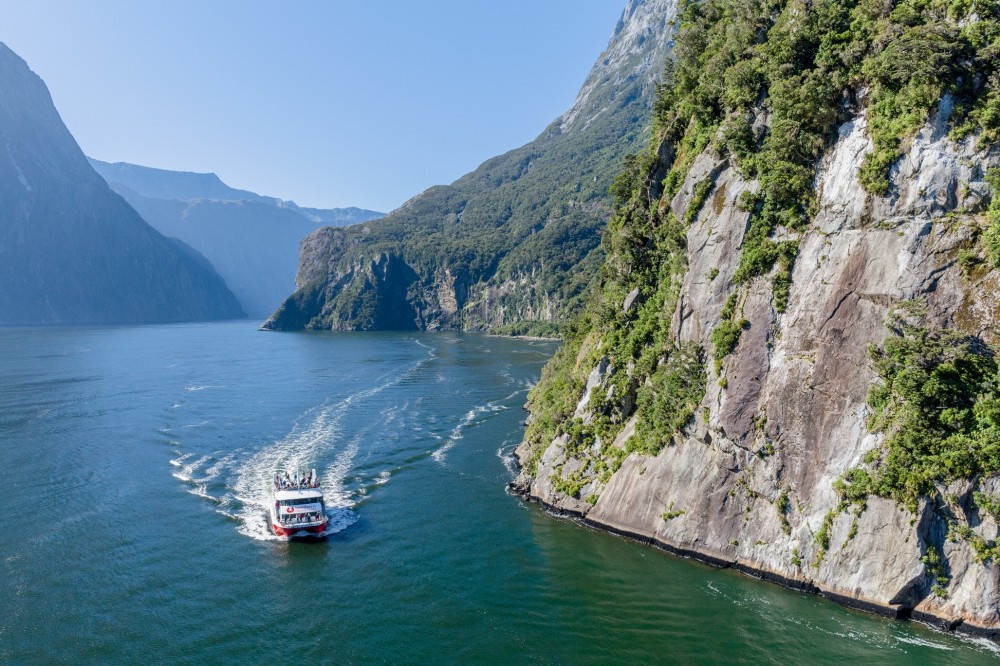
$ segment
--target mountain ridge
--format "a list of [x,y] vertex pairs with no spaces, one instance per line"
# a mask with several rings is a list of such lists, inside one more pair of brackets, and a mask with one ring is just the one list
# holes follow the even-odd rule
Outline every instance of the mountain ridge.
[[108,163],[89,158],[90,162],[114,190],[131,204],[149,224],[165,235],[180,239],[205,256],[224,279],[250,317],[264,319],[279,306],[294,284],[301,240],[316,229],[318,224],[351,224],[380,217],[381,213],[355,208],[321,210],[302,208],[291,202],[230,187],[214,174],[170,171],[126,163]]
[[568,312],[575,310],[601,259],[599,236],[610,212],[607,191],[624,155],[645,143],[649,107],[659,73],[670,47],[668,19],[675,5],[674,0],[630,0],[605,50],[587,78],[573,105],[530,143],[490,159],[450,185],[431,187],[382,219],[345,230],[322,228],[305,240],[294,292],[264,325],[264,329],[457,329],[552,333]]
[[145,323],[240,318],[246,315],[222,280],[194,250],[153,230],[92,168],[61,119],[44,82],[8,47],[0,42],[0,142],[6,147],[0,154],[0,278],[0,324],[9,325]]
[[198,199],[233,201],[252,201],[291,210],[300,214],[312,222],[340,226],[371,220],[384,215],[380,212],[354,207],[323,209],[301,207],[294,202],[228,186],[216,173],[186,172],[149,167],[125,162],[107,162],[88,157],[90,163],[112,187],[116,184],[126,187],[136,194],[145,198],[188,201]]

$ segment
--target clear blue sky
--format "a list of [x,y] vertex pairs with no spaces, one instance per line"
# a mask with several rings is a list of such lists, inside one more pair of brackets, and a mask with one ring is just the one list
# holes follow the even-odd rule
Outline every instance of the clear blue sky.
[[357,206],[388,211],[429,186],[451,182],[490,157],[528,142],[571,104],[582,81],[605,46],[626,0],[290,0],[286,1],[240,0],[0,0],[0,37],[44,79],[65,122],[87,155],[107,161],[125,161],[169,169],[216,172],[230,185],[319,207]]

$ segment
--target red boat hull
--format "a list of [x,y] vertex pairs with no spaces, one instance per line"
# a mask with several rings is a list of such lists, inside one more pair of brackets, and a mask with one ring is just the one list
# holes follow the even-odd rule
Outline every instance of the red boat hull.
[[305,532],[318,535],[325,531],[328,526],[328,520],[320,524],[306,527],[300,527],[286,528],[276,524],[272,520],[272,530],[277,536],[288,537],[298,533]]

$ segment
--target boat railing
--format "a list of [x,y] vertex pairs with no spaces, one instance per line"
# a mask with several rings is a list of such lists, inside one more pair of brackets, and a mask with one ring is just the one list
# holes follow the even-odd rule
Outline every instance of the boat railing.
[[275,490],[303,490],[318,489],[321,487],[319,482],[309,483],[286,483],[276,480],[273,483]]
[[283,476],[279,474],[273,477],[273,486],[276,491],[283,490],[298,490],[319,489],[321,485],[319,479],[315,474],[315,470],[314,470],[307,476],[299,477],[298,475],[290,477],[286,474]]

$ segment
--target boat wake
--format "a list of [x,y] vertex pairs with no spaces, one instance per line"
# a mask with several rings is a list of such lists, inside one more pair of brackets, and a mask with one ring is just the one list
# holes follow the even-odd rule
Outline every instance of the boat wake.
[[187,454],[170,462],[180,468],[175,473],[174,471],[173,476],[178,479],[186,482],[192,480],[192,474],[207,461],[210,460],[210,456],[203,456],[192,462],[188,463],[186,462],[193,454]]
[[194,385],[185,388],[185,392],[197,392],[202,391],[207,389],[218,388],[225,388],[220,385]]
[[[187,492],[217,504],[216,511],[237,523],[237,532],[254,539],[265,541],[288,540],[273,534],[269,524],[268,510],[273,500],[272,480],[276,469],[299,470],[318,468],[329,522],[327,529],[317,537],[340,533],[359,519],[354,509],[357,501],[365,496],[367,487],[354,488],[348,485],[360,447],[370,436],[372,431],[399,417],[406,410],[396,406],[383,411],[379,420],[373,420],[361,429],[350,433],[345,443],[344,420],[356,408],[367,400],[398,384],[436,357],[431,349],[426,357],[415,362],[401,372],[394,372],[377,379],[374,386],[312,408],[299,417],[288,434],[259,450],[240,449],[222,457],[185,453],[175,449],[176,456],[169,463],[176,468],[171,475],[188,485]],[[373,482],[377,485],[385,484],[391,475],[386,473]]]
[[528,388],[520,388],[504,398],[486,403],[468,411],[463,418],[454,428],[442,445],[431,453],[431,457],[440,464],[445,464],[448,453],[455,445],[457,441],[464,437],[464,433],[467,429],[481,425],[498,413],[510,408],[509,403],[518,396],[526,392]]
[[[336,449],[342,436],[341,422],[350,407],[358,401],[376,394],[378,390],[370,389],[314,411],[311,419],[305,426],[296,426],[286,437],[248,459],[235,470],[236,477],[232,487],[233,496],[241,506],[237,513],[240,523],[237,529],[242,534],[258,540],[286,540],[273,534],[268,524],[268,508],[272,500],[271,482],[276,469],[294,470],[311,468],[316,460],[322,460]],[[323,536],[341,531],[357,521],[357,515],[352,511],[355,503],[352,492],[345,488],[345,482],[359,448],[360,435],[356,435],[336,455],[332,463],[321,474],[323,494],[330,523]]]

